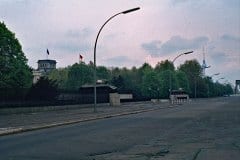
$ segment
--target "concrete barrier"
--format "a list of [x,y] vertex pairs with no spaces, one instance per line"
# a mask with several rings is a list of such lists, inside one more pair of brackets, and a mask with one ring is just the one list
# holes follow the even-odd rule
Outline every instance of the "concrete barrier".
[[110,93],[109,96],[110,105],[113,106],[119,106],[120,104],[120,95],[117,93]]

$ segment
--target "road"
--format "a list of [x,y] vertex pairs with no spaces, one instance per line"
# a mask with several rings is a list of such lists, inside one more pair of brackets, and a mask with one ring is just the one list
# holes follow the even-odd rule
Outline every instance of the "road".
[[138,114],[105,119],[46,129],[5,136],[0,137],[0,159],[8,160],[26,160],[30,159],[37,160],[43,159],[48,160],[74,159],[79,160],[98,160],[105,159],[109,160],[116,159],[151,160],[177,160],[181,159],[198,160],[204,160],[239,159],[240,155],[240,97],[223,97],[225,98],[206,99],[202,99],[190,102],[190,103]]

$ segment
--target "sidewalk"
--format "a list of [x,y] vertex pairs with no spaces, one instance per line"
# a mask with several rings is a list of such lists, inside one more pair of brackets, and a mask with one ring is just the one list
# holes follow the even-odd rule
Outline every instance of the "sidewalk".
[[119,106],[109,106],[109,104],[101,104],[97,105],[97,111],[95,114],[93,111],[93,105],[73,105],[65,106],[64,109],[40,111],[36,110],[35,112],[26,112],[20,113],[19,108],[14,111],[14,107],[11,112],[9,109],[9,114],[5,114],[1,112],[0,117],[0,136],[5,135],[12,134],[29,131],[46,128],[54,127],[64,125],[72,124],[87,121],[91,121],[93,120],[109,118],[119,116],[131,114],[135,114],[143,112],[151,111],[164,108],[169,107],[169,103],[167,102],[158,103],[146,102],[132,102],[130,103],[124,103]]

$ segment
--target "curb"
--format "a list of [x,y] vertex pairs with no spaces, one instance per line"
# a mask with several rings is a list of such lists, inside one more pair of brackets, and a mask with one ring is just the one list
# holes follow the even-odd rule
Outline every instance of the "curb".
[[160,108],[145,109],[129,112],[115,113],[115,114],[100,116],[98,118],[98,116],[90,118],[74,120],[64,121],[66,122],[53,123],[46,125],[42,125],[30,127],[24,128],[25,127],[13,128],[13,129],[0,132],[0,136],[2,136],[14,134],[25,132],[37,130],[50,128],[54,127],[67,125],[72,124],[83,122],[91,121],[116,117],[127,115],[143,113],[144,112],[148,112],[161,109],[168,108],[173,108],[171,107],[164,107]]

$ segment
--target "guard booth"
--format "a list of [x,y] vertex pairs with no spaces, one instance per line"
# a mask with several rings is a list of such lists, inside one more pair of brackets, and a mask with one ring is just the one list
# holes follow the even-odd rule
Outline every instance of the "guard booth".
[[[98,84],[96,85],[97,97],[97,103],[109,103],[110,101],[110,95],[114,95],[115,98],[118,94],[117,93],[117,87],[111,85],[105,84]],[[94,103],[94,85],[83,85],[83,86],[79,88],[79,95],[80,99],[79,99],[81,103]]]
[[189,101],[189,96],[186,91],[182,90],[172,90],[170,93],[170,102],[173,104],[181,104]]

